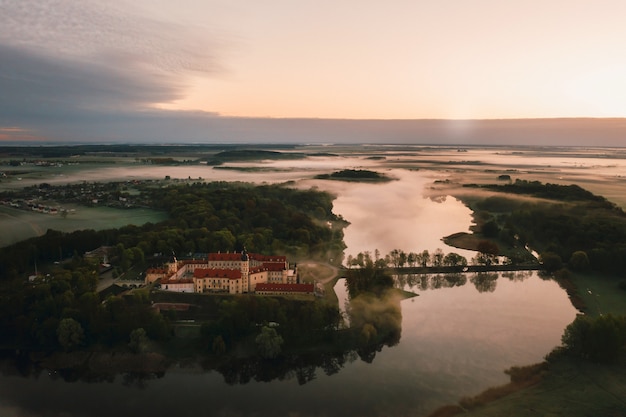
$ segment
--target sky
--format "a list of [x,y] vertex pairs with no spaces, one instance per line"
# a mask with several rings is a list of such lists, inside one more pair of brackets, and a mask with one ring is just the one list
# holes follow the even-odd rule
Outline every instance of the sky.
[[[316,142],[473,143],[498,141],[584,145],[590,143],[616,146],[626,144],[626,107],[625,2],[621,0],[507,0],[386,0],[299,1],[275,0],[107,0],[0,0],[0,141],[195,142]],[[523,124],[509,119],[547,119],[559,119]],[[571,118],[587,118],[583,128]]]

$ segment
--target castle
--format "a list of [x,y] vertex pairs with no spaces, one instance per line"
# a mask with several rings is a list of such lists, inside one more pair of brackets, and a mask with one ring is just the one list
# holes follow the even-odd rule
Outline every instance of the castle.
[[162,268],[146,270],[145,283],[148,284],[160,280],[161,289],[168,291],[204,293],[226,293],[233,294],[254,293],[266,295],[289,294],[314,294],[314,284],[300,284],[296,266],[291,270],[285,256],[268,256],[243,252],[209,253],[206,259],[198,260],[184,260],[178,261],[175,257]]

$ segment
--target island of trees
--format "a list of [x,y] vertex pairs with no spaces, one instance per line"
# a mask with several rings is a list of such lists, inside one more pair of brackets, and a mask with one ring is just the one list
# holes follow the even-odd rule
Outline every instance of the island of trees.
[[331,180],[350,181],[375,182],[385,182],[393,180],[389,177],[374,171],[357,169],[344,169],[346,170],[337,171],[330,174],[322,174],[316,175],[315,179],[324,179]]

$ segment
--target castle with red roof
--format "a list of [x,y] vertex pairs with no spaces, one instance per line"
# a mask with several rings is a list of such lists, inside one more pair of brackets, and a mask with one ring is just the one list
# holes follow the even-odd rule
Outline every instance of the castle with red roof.
[[147,269],[145,280],[146,284],[160,280],[161,289],[169,291],[204,293],[227,293],[232,294],[255,293],[266,295],[281,294],[314,294],[314,284],[300,284],[296,266],[291,270],[285,256],[268,256],[244,252],[209,253],[206,259],[196,260],[178,260],[174,258],[162,268]]

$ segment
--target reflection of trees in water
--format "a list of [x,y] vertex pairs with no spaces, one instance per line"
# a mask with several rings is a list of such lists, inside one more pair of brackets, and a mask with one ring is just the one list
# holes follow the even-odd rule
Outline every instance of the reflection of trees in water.
[[[395,281],[397,286],[401,288],[419,289],[421,291],[458,287],[466,285],[468,281],[468,273],[453,273],[449,274],[401,274],[394,276]],[[534,271],[511,271],[498,273],[490,272],[484,272],[472,274],[469,279],[479,292],[495,292],[498,277],[501,276],[511,281],[520,282],[529,278],[533,275]]]
[[396,275],[395,277],[397,285],[401,288],[408,287],[412,289],[416,288],[422,291],[456,287],[465,285],[467,282],[467,276],[463,273],[452,273],[450,274],[406,274]]
[[469,279],[472,283],[480,293],[487,292],[494,292],[497,285],[498,273],[476,273]]
[[500,275],[505,278],[509,279],[510,281],[517,282],[521,282],[531,277],[533,273],[533,271],[512,271],[510,272],[504,272]]
[[350,300],[350,305],[347,311],[350,318],[352,338],[354,342],[358,347],[356,352],[363,361],[370,363],[374,360],[376,353],[381,351],[384,346],[392,347],[398,344],[401,338],[402,322],[402,316],[400,302],[403,297],[395,290],[391,289],[379,295],[364,293]]
[[[464,286],[468,281],[468,273],[451,273],[449,274],[403,274],[395,275],[394,279],[397,287],[404,288],[417,289],[423,291]],[[480,292],[491,292],[495,291],[497,284],[497,280],[500,276],[514,282],[521,282],[533,276],[534,271],[511,271],[502,273],[488,272],[484,272],[471,274],[469,280],[476,288]]]
[[[267,382],[275,380],[290,380],[295,378],[300,385],[307,383],[315,379],[319,368],[327,375],[332,375],[340,371],[346,364],[355,361],[357,357],[354,350],[339,350],[331,352],[312,352],[282,356],[276,359],[266,360],[257,357],[241,358],[232,358],[219,364],[215,369],[224,376],[224,380],[228,385],[246,384],[252,381]],[[213,370],[213,366],[208,366],[204,369],[208,371]]]
[[[385,346],[392,347],[399,343],[401,336],[401,326],[402,318],[400,302],[403,297],[397,290],[392,289],[383,292],[379,295],[364,293],[350,300],[348,310],[351,326],[347,329],[343,329],[328,333],[327,339],[319,344],[309,346],[306,352],[286,351],[274,358],[263,358],[258,355],[245,357],[208,355],[203,352],[197,352],[198,358],[192,361],[184,363],[184,367],[198,367],[206,371],[215,370],[221,374],[228,385],[246,384],[252,381],[268,382],[274,380],[285,380],[296,379],[300,385],[315,380],[320,369],[326,376],[336,374],[348,364],[360,359],[370,364]],[[104,369],[100,367],[91,370],[93,354],[84,355],[70,367],[52,371],[45,368],[38,362],[33,362],[28,353],[17,354],[13,351],[3,355],[0,369],[3,374],[36,377],[43,372],[48,372],[52,378],[72,382],[79,381],[91,383],[113,382],[120,376],[122,385],[145,388],[149,385],[149,381],[164,377],[169,366],[180,365],[176,360],[166,362],[159,372],[138,372],[124,369],[133,360],[137,362],[150,353],[142,355],[125,354],[123,362],[116,362],[112,355],[109,359],[114,366]]]

